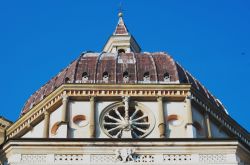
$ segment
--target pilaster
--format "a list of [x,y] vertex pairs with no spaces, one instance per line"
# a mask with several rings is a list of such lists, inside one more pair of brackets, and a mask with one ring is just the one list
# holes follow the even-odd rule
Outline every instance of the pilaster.
[[66,96],[65,92],[62,97],[62,117],[61,121],[64,122],[68,121],[67,120],[67,112],[68,102],[69,98],[67,94]]
[[206,113],[205,116],[205,120],[207,131],[207,137],[210,138],[212,137],[211,131],[210,120],[208,113]]
[[90,97],[90,109],[89,124],[90,124],[89,127],[89,136],[90,138],[94,138],[95,136],[96,131],[95,128],[95,97]]
[[187,138],[192,138],[196,137],[196,130],[194,126],[193,125],[192,109],[191,98],[192,100],[191,93],[189,93],[185,100],[186,105],[185,103],[187,118],[187,122],[186,126]]
[[164,113],[163,104],[162,97],[158,97],[157,100],[158,110],[158,114],[159,118],[157,119],[159,119],[158,123],[158,127],[160,135],[160,138],[165,138],[166,135],[165,134],[166,130],[165,132],[165,117]]
[[50,116],[49,112],[46,110],[44,113],[44,127],[43,134],[43,138],[48,138],[49,136],[49,130]]
[[62,97],[62,116],[61,121],[59,125],[58,132],[60,133],[59,137],[62,138],[67,138],[68,136],[68,118],[67,120],[68,116],[67,118],[68,110],[68,104],[69,98],[67,94],[65,92]]

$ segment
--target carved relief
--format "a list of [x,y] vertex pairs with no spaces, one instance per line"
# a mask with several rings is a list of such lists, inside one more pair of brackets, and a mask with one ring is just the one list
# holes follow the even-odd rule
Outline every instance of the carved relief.
[[116,157],[116,161],[120,161],[124,163],[127,162],[133,162],[134,160],[133,155],[135,150],[130,148],[125,148],[123,149],[119,149],[115,150]]
[[134,161],[137,163],[154,163],[155,161],[155,156],[153,155],[135,155],[134,157]]

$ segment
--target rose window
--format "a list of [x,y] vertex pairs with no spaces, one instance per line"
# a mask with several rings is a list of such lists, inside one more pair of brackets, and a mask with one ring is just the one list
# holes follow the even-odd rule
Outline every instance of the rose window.
[[147,136],[152,130],[154,126],[155,120],[153,114],[148,110],[143,107],[139,106],[138,105],[126,108],[126,106],[121,103],[121,104],[106,108],[102,113],[101,115],[100,122],[102,128],[106,135],[113,138],[141,138]]

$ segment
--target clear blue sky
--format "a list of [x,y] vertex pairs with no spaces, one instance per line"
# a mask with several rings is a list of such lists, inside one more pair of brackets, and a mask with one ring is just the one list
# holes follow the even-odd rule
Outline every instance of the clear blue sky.
[[[250,46],[250,0],[146,0],[123,0],[124,19],[130,31],[134,36],[145,52],[165,51],[170,54],[210,90],[225,105],[231,116],[249,131],[250,127]],[[1,0],[0,5],[0,19],[1,23],[0,30],[0,71],[1,75],[0,86],[0,114],[13,121],[17,119],[27,98],[34,92],[84,51],[89,50],[100,52],[106,41],[113,31],[118,21],[117,14],[120,1],[115,0],[23,0]]]

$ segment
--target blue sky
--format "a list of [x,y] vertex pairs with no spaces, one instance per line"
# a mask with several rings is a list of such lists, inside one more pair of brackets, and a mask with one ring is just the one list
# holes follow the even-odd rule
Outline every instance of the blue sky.
[[[144,51],[152,52],[159,51],[166,51],[214,94],[226,107],[232,117],[249,131],[250,127],[250,110],[249,105],[250,83],[250,1],[245,0],[154,0],[123,0],[124,19],[129,30],[134,36]],[[117,16],[120,0],[114,0],[39,0],[10,0],[6,1],[2,0],[0,4],[0,19],[1,23],[0,30],[0,71],[1,75],[0,88],[0,114],[13,121],[17,119],[27,98],[48,80],[80,55],[82,51],[91,50],[100,52],[108,38],[113,32],[118,20]]]

